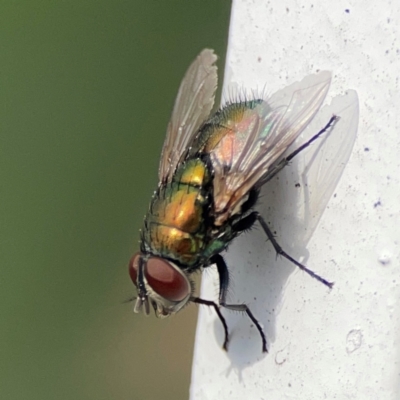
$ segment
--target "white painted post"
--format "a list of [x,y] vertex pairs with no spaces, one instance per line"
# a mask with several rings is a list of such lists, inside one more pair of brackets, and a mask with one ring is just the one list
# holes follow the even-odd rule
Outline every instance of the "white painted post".
[[[262,354],[260,337],[246,316],[224,311],[230,331],[229,352],[222,351],[223,329],[213,310],[201,306],[197,330],[191,389],[191,400],[276,399],[400,399],[400,393],[400,147],[400,3],[388,0],[377,1],[349,0],[294,1],[236,0],[233,4],[225,76],[225,87],[234,82],[251,93],[251,89],[270,93],[319,70],[333,71],[333,80],[327,101],[349,89],[357,90],[360,105],[358,134],[350,160],[317,228],[315,220],[307,219],[311,226],[298,225],[298,213],[290,197],[295,183],[300,181],[298,162],[288,167],[264,191],[261,210],[271,224],[279,243],[294,257],[305,256],[305,265],[336,284],[331,291],[284,260],[277,260],[273,249],[259,228],[242,235],[230,248],[226,257],[233,281],[229,300],[233,303],[246,303],[263,325],[269,341],[269,354]],[[201,297],[217,300],[217,274],[204,272]],[[317,129],[327,121],[318,116],[312,129]],[[323,147],[331,158],[328,141]]]

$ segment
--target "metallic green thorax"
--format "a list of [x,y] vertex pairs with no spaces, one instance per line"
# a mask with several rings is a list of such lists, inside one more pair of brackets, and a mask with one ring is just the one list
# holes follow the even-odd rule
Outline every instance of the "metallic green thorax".
[[207,245],[208,226],[205,219],[212,202],[210,191],[211,176],[205,163],[199,157],[185,162],[179,167],[172,181],[159,187],[153,197],[147,214],[145,218],[144,227],[142,231],[142,251],[174,260],[183,267],[191,268],[199,264],[204,255]]

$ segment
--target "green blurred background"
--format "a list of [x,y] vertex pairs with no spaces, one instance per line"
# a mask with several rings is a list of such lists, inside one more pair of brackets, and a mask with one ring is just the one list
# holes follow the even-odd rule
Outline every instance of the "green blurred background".
[[213,47],[221,57],[219,65],[221,71],[226,48],[230,8],[229,0],[156,1],[152,0],[77,1],[0,1],[0,227],[0,314],[0,399],[69,399],[188,399],[196,313],[196,306],[190,306],[173,318],[164,320],[132,314],[132,304],[121,304],[135,293],[127,273],[127,261],[137,249],[138,232],[151,195],[156,185],[159,156],[168,120],[179,84],[188,65],[203,47]]

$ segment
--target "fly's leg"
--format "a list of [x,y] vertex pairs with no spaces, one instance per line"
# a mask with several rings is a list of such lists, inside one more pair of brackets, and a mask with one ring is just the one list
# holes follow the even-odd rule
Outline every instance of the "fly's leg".
[[309,146],[323,134],[335,125],[339,119],[339,116],[333,115],[325,126],[316,134],[310,139],[283,159],[276,165],[272,168],[270,172],[262,179],[262,185],[270,180],[286,166],[287,166],[292,159],[302,151]]
[[291,161],[294,157],[311,144],[329,129],[333,127],[337,122],[339,120],[339,116],[333,115],[325,126],[315,135],[305,143],[286,157],[286,161],[287,163]]
[[[260,224],[268,238],[271,242],[277,254],[283,256],[302,270],[317,280],[332,289],[334,282],[330,282],[320,276],[302,264],[297,261],[284,251],[278,243],[275,238],[272,232],[263,218],[258,212],[254,211],[234,224],[232,228],[235,232],[240,232],[251,228],[255,222],[255,221],[259,221]],[[220,274],[220,283],[221,281],[221,272]],[[221,286],[220,291],[221,293]]]
[[223,347],[224,350],[227,351],[228,344],[229,340],[228,327],[226,321],[221,312],[218,305],[215,302],[206,300],[196,297],[191,297],[190,300],[191,301],[195,303],[205,305],[211,307],[213,307],[217,314],[224,328],[225,336]]
[[254,316],[246,304],[226,304],[226,298],[229,285],[229,273],[225,261],[221,255],[218,254],[212,257],[211,262],[216,264],[219,276],[220,287],[219,288],[219,304],[223,307],[234,311],[245,312],[254,324],[259,332],[262,340],[262,352],[268,352],[267,347],[267,343],[266,339],[265,334],[259,322]]
[[284,251],[278,243],[275,238],[272,232],[265,221],[262,217],[258,212],[254,211],[246,217],[238,222],[245,225],[247,219],[253,223],[258,220],[260,224],[268,238],[271,242],[274,248],[278,255],[280,255],[284,257],[294,264],[309,275],[330,288],[332,288],[334,283],[328,281],[320,276],[297,261]]

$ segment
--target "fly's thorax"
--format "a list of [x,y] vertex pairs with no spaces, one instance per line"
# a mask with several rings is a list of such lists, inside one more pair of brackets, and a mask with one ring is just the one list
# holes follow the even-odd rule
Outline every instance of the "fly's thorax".
[[205,247],[205,236],[206,228],[204,218],[204,210],[208,208],[211,200],[208,188],[210,181],[210,174],[206,164],[201,160],[197,158],[183,163],[178,169],[173,178],[172,182],[160,186],[158,190],[153,197],[150,207],[145,219],[145,223],[142,235],[143,247],[152,253],[177,260],[179,264],[190,267],[198,263],[202,251]]
[[211,175],[207,166],[204,161],[199,158],[194,158],[185,162],[179,167],[174,175],[173,181],[182,184],[186,184],[193,187],[201,188],[205,188],[209,184],[211,179]]
[[193,290],[192,285],[186,273],[175,264],[168,260],[163,258],[141,253],[137,253],[131,259],[129,263],[129,273],[132,280],[138,291],[134,311],[137,313],[143,311],[147,316],[150,311],[150,304],[154,308],[156,315],[161,318],[166,317],[177,312],[188,303]]
[[190,234],[179,229],[163,225],[151,224],[147,235],[148,249],[158,255],[172,258],[177,261],[182,265],[189,267],[197,264],[204,247],[204,239],[203,235]]

